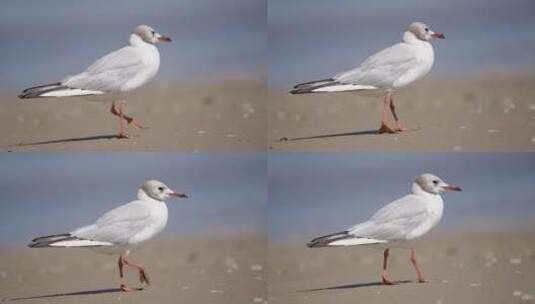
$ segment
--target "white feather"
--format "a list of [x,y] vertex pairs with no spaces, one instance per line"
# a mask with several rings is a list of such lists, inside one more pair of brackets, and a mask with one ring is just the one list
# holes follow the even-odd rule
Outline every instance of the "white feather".
[[50,244],[50,247],[86,247],[105,246],[113,246],[114,244],[107,242],[96,241],[88,240],[68,240],[66,241],[62,241]]
[[61,90],[52,91],[39,95],[42,97],[61,97],[74,96],[95,95],[100,95],[105,93],[101,91],[90,90],[76,89],[63,89]]
[[370,90],[374,90],[378,88],[374,86],[363,85],[349,84],[341,84],[339,85],[335,85],[331,86],[321,87],[317,89],[312,90],[312,92],[319,92],[317,93],[326,92],[344,92],[351,91]]
[[350,246],[361,245],[382,244],[386,243],[389,241],[366,238],[352,238],[348,239],[344,239],[335,241],[328,244],[329,248],[331,246]]
[[62,84],[72,88],[110,92],[124,92],[132,90],[141,86],[147,82],[155,76],[159,68],[160,62],[160,56],[157,48],[153,45],[145,42],[137,35],[133,34],[130,39],[130,45],[115,51],[99,59],[90,66],[82,73],[68,77],[62,81]]

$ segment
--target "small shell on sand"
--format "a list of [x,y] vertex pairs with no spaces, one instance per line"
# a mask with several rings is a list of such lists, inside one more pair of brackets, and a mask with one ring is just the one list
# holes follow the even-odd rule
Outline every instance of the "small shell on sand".
[[213,289],[215,290],[211,290],[210,293],[215,293],[213,294],[218,293],[222,293],[225,291],[221,290]]

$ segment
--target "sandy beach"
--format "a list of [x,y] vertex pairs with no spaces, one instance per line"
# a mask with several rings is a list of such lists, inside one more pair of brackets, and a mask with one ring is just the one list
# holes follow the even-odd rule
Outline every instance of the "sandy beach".
[[388,267],[392,278],[402,283],[394,286],[385,286],[380,283],[380,272],[382,260],[382,250],[368,248],[336,248],[310,249],[298,242],[270,244],[268,279],[270,283],[269,292],[270,303],[438,303],[533,303],[535,295],[535,245],[534,229],[519,228],[510,231],[484,230],[467,230],[443,233],[438,232],[432,233],[425,238],[417,249],[418,259],[428,283],[417,283],[415,274],[409,260],[409,251],[401,249],[392,249]]
[[535,75],[486,73],[479,75],[425,79],[395,96],[395,102],[401,121],[407,127],[421,127],[419,131],[393,135],[376,135],[375,131],[379,128],[383,99],[370,97],[361,97],[350,93],[291,95],[284,91],[269,91],[269,127],[268,146],[270,150],[285,151],[433,151],[535,151]]
[[265,151],[266,136],[264,103],[265,90],[263,80],[230,80],[225,83],[208,82],[203,85],[189,85],[169,83],[157,83],[150,85],[129,97],[126,109],[127,113],[140,121],[148,130],[136,130],[129,126],[130,139],[122,140],[116,138],[118,123],[117,118],[109,113],[110,103],[90,102],[80,98],[21,100],[16,97],[18,91],[11,94],[0,93],[0,119],[1,123],[0,150],[5,151],[180,151],[188,152],[205,151]]
[[[175,303],[263,303],[266,297],[264,276],[265,242],[262,236],[244,236],[236,237],[227,235],[220,237],[180,237],[163,239],[147,245],[132,254],[132,259],[141,262],[148,270],[152,284],[141,291],[126,293],[118,291],[118,274],[115,256],[100,255],[83,249],[64,250],[56,249],[0,248],[0,302],[15,303]],[[130,286],[139,286],[137,272],[128,269],[127,276]]]

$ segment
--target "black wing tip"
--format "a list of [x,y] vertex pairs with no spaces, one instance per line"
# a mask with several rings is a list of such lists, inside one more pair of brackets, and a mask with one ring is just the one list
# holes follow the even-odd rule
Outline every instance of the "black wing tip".
[[290,94],[302,94],[313,93],[317,93],[319,92],[314,92],[314,90],[325,87],[327,87],[338,84],[338,82],[332,78],[327,78],[329,79],[324,79],[320,80],[307,82],[295,85],[293,89],[290,92]]
[[32,239],[32,242],[36,242],[40,240],[47,239],[55,237],[69,237],[72,235],[69,233],[62,233],[60,234],[56,234],[52,235],[42,236]]
[[317,242],[312,242],[312,241],[308,243],[305,245],[309,248],[314,248],[319,247]]
[[53,91],[58,89],[67,88],[66,86],[63,86],[61,82],[57,82],[53,83],[42,85],[31,87],[23,90],[17,97],[21,99],[25,99],[38,98],[42,97],[41,94],[42,94]]
[[310,92],[309,90],[301,89],[294,89],[289,92],[289,93],[293,95],[302,94],[308,93]]
[[34,92],[26,93],[23,92],[17,96],[20,99],[25,99],[40,98],[39,94]]
[[323,79],[311,81],[306,82],[297,84],[292,87],[295,89],[296,89],[302,86],[307,86],[318,83],[325,82],[332,82],[336,81],[332,78],[325,78],[327,79]]
[[338,232],[318,237],[311,240],[306,246],[309,248],[313,248],[324,247],[326,246],[333,241],[339,240],[345,238],[349,235],[349,231],[340,231],[342,232]]
[[69,233],[63,233],[61,234],[57,234],[53,235],[43,236],[32,239],[30,244],[28,244],[28,247],[33,248],[39,248],[50,247],[50,244],[52,244],[58,241],[62,241],[64,240],[71,239],[74,237]]
[[42,85],[31,87],[23,90],[22,93],[26,93],[32,90],[34,90],[46,87],[55,86],[60,86],[63,84],[60,82],[55,82],[53,83]]

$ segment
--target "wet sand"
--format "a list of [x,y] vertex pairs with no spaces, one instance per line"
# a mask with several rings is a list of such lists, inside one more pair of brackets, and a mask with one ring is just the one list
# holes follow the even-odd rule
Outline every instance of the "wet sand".
[[363,97],[350,93],[293,95],[280,91],[270,91],[268,95],[269,101],[269,128],[268,145],[270,150],[289,151],[446,151],[535,151],[535,74],[518,74],[512,75],[489,73],[480,75],[452,77],[442,79],[428,78],[397,94],[394,99],[401,121],[405,127],[421,127],[418,131],[392,135],[376,135],[376,131],[379,126],[383,101],[381,97]]
[[[0,248],[0,302],[13,303],[212,303],[265,303],[265,242],[262,236],[224,236],[220,237],[180,237],[156,241],[132,253],[131,258],[147,267],[151,282],[144,290],[125,293],[118,291],[118,272],[115,256],[98,254],[85,249],[60,249]],[[127,280],[131,287],[139,286],[137,272],[127,269]]]
[[265,91],[263,80],[237,80],[224,83],[207,83],[203,85],[192,85],[155,83],[133,93],[128,99],[126,110],[127,114],[136,117],[148,130],[138,130],[128,127],[132,138],[125,140],[116,138],[118,127],[117,118],[109,113],[110,103],[92,102],[79,98],[19,100],[16,96],[19,92],[0,92],[0,151],[183,151],[187,152],[206,151],[264,151],[266,142]]
[[305,303],[309,304],[320,303],[467,303],[533,303],[535,295],[535,228],[496,232],[492,230],[462,231],[447,233],[431,233],[417,248],[418,259],[424,275],[429,282],[420,284],[416,280],[416,275],[409,261],[409,251],[404,249],[392,249],[389,264],[390,275],[393,279],[403,282],[394,286],[383,286],[380,281],[380,272],[383,252],[379,249],[367,248],[334,248],[312,249],[306,248],[303,242],[270,244],[268,260],[270,264],[268,272],[270,303]]

